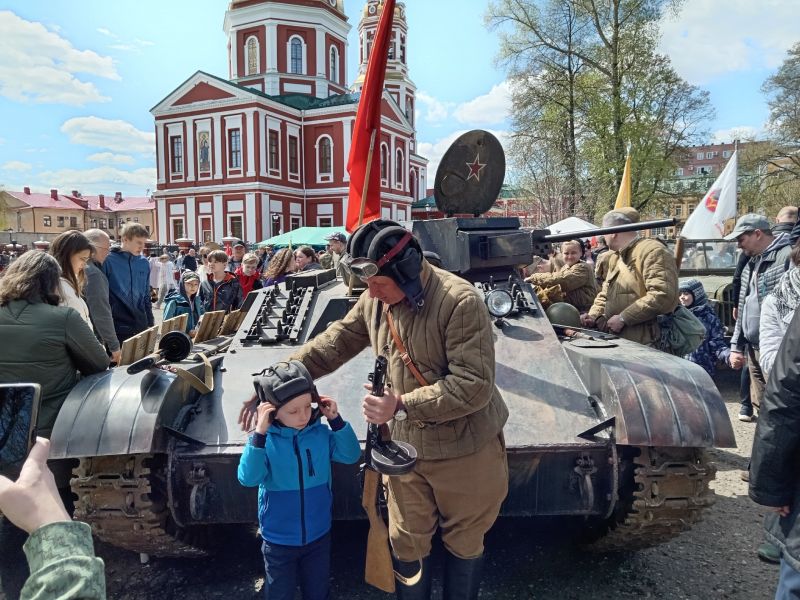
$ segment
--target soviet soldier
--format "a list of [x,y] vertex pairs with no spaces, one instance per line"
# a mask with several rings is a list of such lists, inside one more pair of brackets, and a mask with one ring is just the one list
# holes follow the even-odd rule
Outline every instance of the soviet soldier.
[[[391,422],[392,438],[412,444],[419,454],[413,472],[387,478],[390,538],[397,574],[413,579],[422,563],[422,577],[413,585],[397,580],[398,598],[429,599],[431,584],[429,557],[433,535],[441,523],[441,536],[446,552],[443,598],[465,600],[477,598],[481,575],[484,536],[495,521],[508,488],[508,472],[502,430],[509,413],[495,385],[495,364],[492,328],[484,302],[472,285],[453,274],[429,265],[412,234],[394,222],[378,220],[362,226],[351,236],[343,262],[345,269],[365,282],[368,288],[348,314],[305,345],[291,357],[302,362],[314,378],[333,372],[368,346],[388,359],[386,392],[380,397],[366,394],[362,408],[367,422],[378,424]],[[243,408],[242,421],[247,426],[252,403]]]

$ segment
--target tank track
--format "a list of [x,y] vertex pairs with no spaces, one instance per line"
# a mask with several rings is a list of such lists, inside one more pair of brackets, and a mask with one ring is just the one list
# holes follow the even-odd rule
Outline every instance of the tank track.
[[73,473],[71,484],[73,493],[77,495],[75,502],[75,518],[89,523],[97,538],[112,545],[136,552],[163,557],[197,557],[206,555],[209,527],[180,527],[173,521],[167,502],[164,458],[151,455],[124,455],[83,458]]
[[633,478],[625,482],[622,476],[617,508],[607,521],[605,535],[592,544],[593,549],[604,551],[615,551],[640,549],[663,543],[687,530],[700,519],[703,511],[714,503],[714,495],[708,485],[715,478],[716,467],[708,461],[706,453],[702,449],[692,448],[638,448],[639,455],[621,459],[633,473]]

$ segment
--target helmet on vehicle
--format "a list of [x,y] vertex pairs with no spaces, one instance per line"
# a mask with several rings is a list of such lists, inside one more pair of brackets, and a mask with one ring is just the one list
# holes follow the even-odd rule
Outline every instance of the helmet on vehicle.
[[577,308],[570,304],[565,302],[556,302],[546,309],[546,315],[552,324],[571,327],[582,327],[580,319],[580,314]]

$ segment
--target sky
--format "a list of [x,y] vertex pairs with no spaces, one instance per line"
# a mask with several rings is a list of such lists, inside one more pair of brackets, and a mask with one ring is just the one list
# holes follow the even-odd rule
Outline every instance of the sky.
[[[149,110],[197,70],[227,77],[227,41],[221,28],[228,0],[6,0],[0,10],[0,186],[17,191],[28,185],[35,191],[78,189],[84,194],[123,192],[126,196],[143,196],[155,187],[154,125]],[[779,67],[788,48],[800,39],[800,0],[694,0],[683,2],[679,12],[663,18],[661,50],[669,55],[680,76],[709,92],[716,115],[707,123],[711,142],[730,141],[735,135],[762,136],[769,111],[759,87]],[[477,128],[487,129],[507,140],[511,105],[505,71],[495,62],[499,44],[497,33],[487,29],[484,20],[488,2],[481,0],[406,1],[409,30],[408,48],[410,75],[417,87],[418,153],[430,159],[431,176],[445,150],[462,132]],[[348,52],[348,81],[357,75],[357,27],[364,0],[344,0],[351,28]]]

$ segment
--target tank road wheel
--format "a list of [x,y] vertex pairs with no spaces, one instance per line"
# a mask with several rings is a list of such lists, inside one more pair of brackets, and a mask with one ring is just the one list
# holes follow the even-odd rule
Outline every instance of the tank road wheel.
[[207,552],[210,527],[202,526],[179,527],[173,520],[167,502],[165,468],[166,460],[164,456],[142,455],[125,455],[83,458],[73,473],[72,490],[77,496],[75,503],[75,517],[90,524],[95,535],[104,542],[139,553],[161,556],[204,556]]
[[613,514],[594,529],[595,539],[592,549],[607,551],[640,549],[663,543],[687,530],[700,519],[703,510],[714,503],[714,495],[708,485],[714,478],[717,469],[709,462],[703,449],[693,448],[644,448],[621,447],[620,452],[618,500]]

